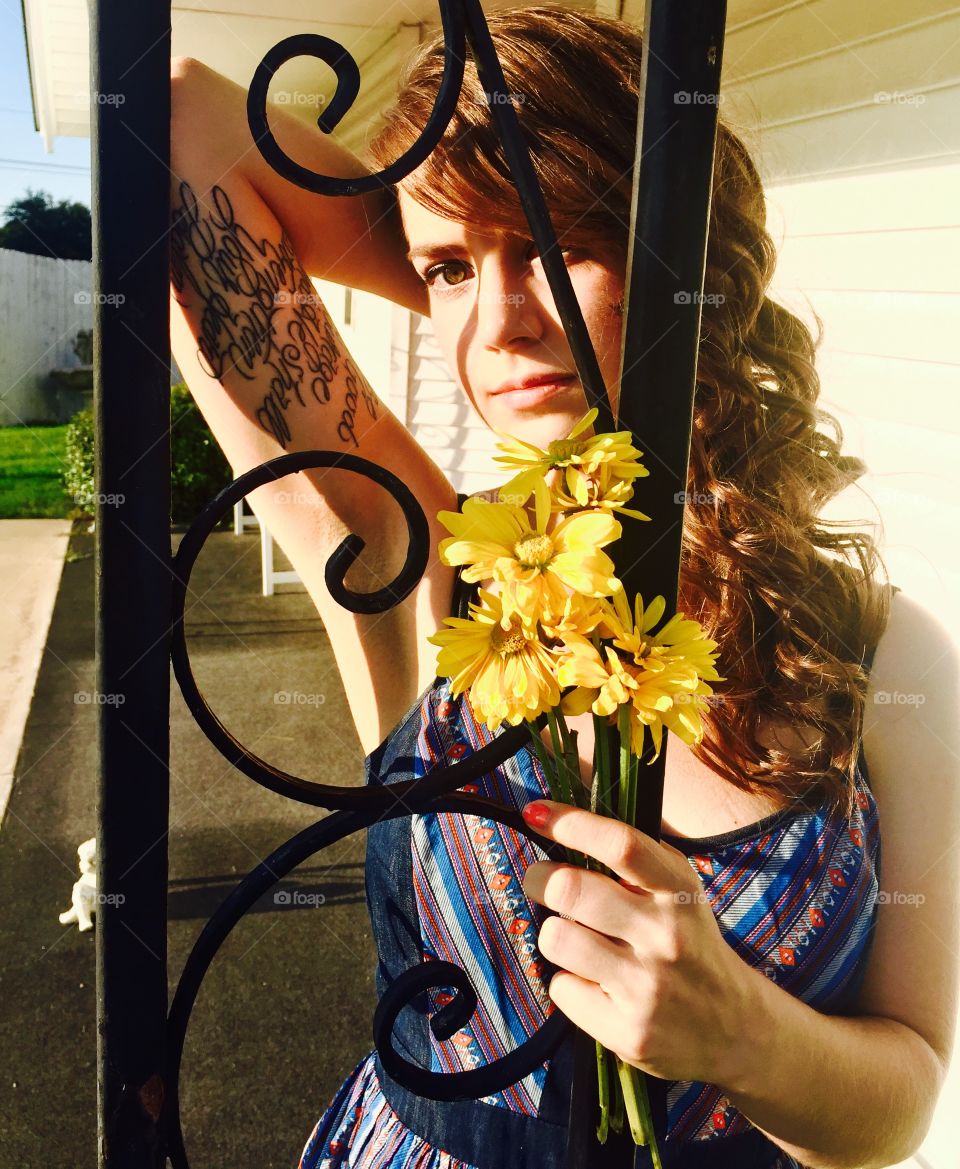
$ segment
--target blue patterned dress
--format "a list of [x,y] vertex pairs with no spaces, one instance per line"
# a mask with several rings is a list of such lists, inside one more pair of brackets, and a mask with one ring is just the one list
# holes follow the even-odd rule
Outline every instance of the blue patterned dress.
[[[408,1060],[438,1072],[466,1071],[506,1054],[537,1031],[554,1009],[547,992],[548,971],[535,942],[548,911],[525,896],[520,882],[526,867],[547,855],[514,829],[476,815],[439,813],[396,817],[369,827],[366,858],[366,894],[379,960],[376,978],[378,995],[401,971],[425,961],[445,959],[466,969],[479,1003],[468,1024],[446,1041],[435,1039],[427,1018],[452,997],[442,988],[425,992],[417,1008],[404,1008],[394,1029],[394,1045]],[[876,914],[880,856],[879,816],[860,751],[853,816],[828,815],[828,804],[810,813],[787,808],[741,829],[703,838],[662,837],[689,857],[726,940],[741,957],[798,998],[826,1014],[851,1013],[862,979]],[[388,1077],[375,1050],[361,1060],[340,1087],[306,1142],[298,1169],[563,1169],[572,1054],[568,1039],[555,1055],[520,1082],[477,1101],[438,1102],[416,1096]],[[678,1080],[668,1085],[665,1165],[677,1169],[797,1169],[797,1163],[749,1123],[714,1084]],[[380,785],[420,777],[432,768],[459,761],[491,740],[491,732],[476,720],[464,696],[454,699],[444,678],[433,683],[385,742],[366,761],[367,783]],[[527,748],[465,789],[519,808],[534,798],[551,798],[537,759]],[[638,1149],[635,1165],[650,1165],[649,1152]]]

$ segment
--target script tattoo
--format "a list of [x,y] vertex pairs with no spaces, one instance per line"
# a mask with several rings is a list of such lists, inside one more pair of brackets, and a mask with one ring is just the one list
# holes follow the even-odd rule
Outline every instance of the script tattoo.
[[286,450],[292,435],[287,413],[293,405],[331,404],[331,384],[344,367],[346,388],[336,431],[342,443],[358,446],[354,419],[359,401],[371,418],[378,419],[378,402],[349,359],[339,350],[334,327],[284,230],[278,246],[266,239],[257,240],[237,221],[230,199],[221,186],[211,188],[212,209],[202,209],[192,188],[184,180],[179,187],[180,204],[173,211],[171,230],[171,282],[179,301],[188,285],[201,303],[198,360],[208,375],[221,381],[233,370],[246,380],[266,381],[269,388],[255,414],[257,421]]

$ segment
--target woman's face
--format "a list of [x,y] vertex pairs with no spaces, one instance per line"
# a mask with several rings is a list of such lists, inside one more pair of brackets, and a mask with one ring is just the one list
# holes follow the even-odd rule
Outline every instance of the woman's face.
[[[398,197],[412,264],[428,286],[431,322],[448,367],[488,426],[544,447],[553,439],[564,437],[586,410],[586,400],[541,261],[532,239],[477,232],[470,225],[436,216],[398,188]],[[563,252],[570,278],[593,345],[614,413],[619,372],[624,283],[624,261],[600,246],[595,250],[570,249]],[[523,388],[519,383],[554,374],[559,380]]]

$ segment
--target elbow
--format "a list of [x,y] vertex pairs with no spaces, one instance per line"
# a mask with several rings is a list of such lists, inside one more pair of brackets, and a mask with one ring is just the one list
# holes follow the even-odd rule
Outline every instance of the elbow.
[[894,1159],[877,1163],[876,1169],[908,1160],[916,1155],[921,1148],[930,1130],[946,1078],[947,1063],[922,1036],[912,1031],[915,1038],[916,1055],[912,1061],[904,1060],[903,1077],[912,1081],[915,1122],[906,1141],[890,1154]]

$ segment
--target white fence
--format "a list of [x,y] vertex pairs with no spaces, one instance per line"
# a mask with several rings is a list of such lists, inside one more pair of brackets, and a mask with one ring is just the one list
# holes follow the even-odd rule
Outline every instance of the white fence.
[[60,392],[48,377],[51,369],[75,367],[80,363],[72,348],[78,331],[92,328],[92,265],[90,261],[57,259],[0,248],[0,425],[65,421],[76,407],[76,396],[69,391]]

